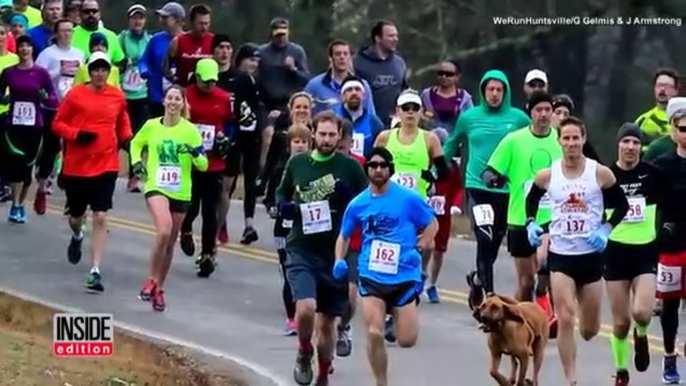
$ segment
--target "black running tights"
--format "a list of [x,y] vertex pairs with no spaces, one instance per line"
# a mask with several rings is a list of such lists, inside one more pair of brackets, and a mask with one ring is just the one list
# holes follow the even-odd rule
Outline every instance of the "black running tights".
[[286,269],[285,265],[286,265],[287,254],[285,249],[278,249],[277,252],[279,257],[280,269],[283,278],[282,297],[287,316],[290,320],[295,318],[295,301],[294,301],[290,285],[287,278]]
[[216,240],[218,229],[218,222],[217,213],[221,192],[221,183],[222,177],[221,172],[205,172],[193,171],[192,176],[192,194],[191,205],[184,219],[181,229],[181,233],[191,233],[193,223],[200,212],[200,208],[202,203],[202,254],[207,254],[214,255],[216,252]]
[[668,299],[664,299],[663,302],[662,312],[660,318],[661,326],[663,333],[664,347],[665,353],[670,354],[675,353],[675,344],[679,323],[679,315],[681,302],[681,298],[672,298]]

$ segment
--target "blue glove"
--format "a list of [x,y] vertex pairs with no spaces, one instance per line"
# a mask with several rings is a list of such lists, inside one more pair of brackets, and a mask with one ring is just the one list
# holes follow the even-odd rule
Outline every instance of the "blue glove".
[[604,251],[607,245],[609,236],[612,230],[611,226],[607,223],[600,226],[599,228],[592,232],[587,241],[596,251],[600,252]]
[[296,204],[290,201],[283,201],[278,204],[278,211],[283,219],[292,220],[296,217],[298,208]]
[[348,274],[349,268],[347,262],[344,260],[336,260],[336,261],[333,267],[333,275],[335,279],[340,280],[346,279]]
[[527,237],[530,245],[535,248],[539,247],[542,243],[542,239],[541,236],[543,235],[544,231],[540,226],[533,221],[531,221],[526,225]]

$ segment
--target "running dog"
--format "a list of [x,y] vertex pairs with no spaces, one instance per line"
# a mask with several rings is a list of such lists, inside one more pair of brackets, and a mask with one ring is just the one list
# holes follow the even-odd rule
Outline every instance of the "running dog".
[[[539,373],[543,362],[544,352],[549,336],[549,327],[547,318],[542,308],[533,302],[519,302],[511,298],[490,293],[487,295],[474,316],[482,323],[481,329],[488,334],[488,346],[491,353],[490,375],[495,379],[499,386],[538,386]],[[511,356],[512,368],[509,379],[499,372],[501,360],[503,354]],[[526,379],[530,356],[533,356],[533,379]]]

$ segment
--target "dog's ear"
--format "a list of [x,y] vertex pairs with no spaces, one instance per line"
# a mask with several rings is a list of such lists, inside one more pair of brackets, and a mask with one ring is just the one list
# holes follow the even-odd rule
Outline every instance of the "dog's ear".
[[497,295],[498,297],[503,303],[513,305],[517,305],[519,302],[513,298],[506,296],[501,295]]
[[520,309],[515,305],[504,302],[503,303],[505,318],[516,322],[524,323],[525,321],[524,317]]

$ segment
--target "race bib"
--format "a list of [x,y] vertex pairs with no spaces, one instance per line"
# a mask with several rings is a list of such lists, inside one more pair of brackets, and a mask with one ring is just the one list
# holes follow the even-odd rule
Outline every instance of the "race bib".
[[74,79],[73,77],[63,76],[61,76],[58,81],[58,92],[61,98],[63,98],[69,92],[72,87]]
[[444,196],[433,196],[429,198],[429,204],[434,210],[437,215],[444,215],[445,213],[445,206],[446,200]]
[[30,102],[15,102],[13,107],[12,120],[12,124],[18,126],[35,126],[36,122],[36,107],[34,103]]
[[302,225],[303,233],[307,235],[330,231],[332,227],[331,213],[328,201],[316,201],[311,203],[300,204],[300,208],[302,220]]
[[658,264],[657,277],[657,291],[663,293],[677,292],[682,290],[682,267],[672,267]]
[[623,222],[632,223],[636,223],[645,221],[645,216],[646,202],[644,197],[632,197],[628,198],[629,208],[626,215],[623,220]]
[[360,133],[353,133],[353,139],[352,137],[353,142],[351,150],[353,154],[363,157],[364,155],[364,146],[365,138],[364,134]]
[[[539,202],[539,209],[550,209],[552,206],[550,198],[547,192],[546,192]],[[530,181],[526,181],[524,186],[525,194],[525,198],[529,193],[533,185],[533,181],[531,179]]]
[[415,190],[417,187],[418,179],[416,174],[412,173],[408,173],[398,173],[394,174],[394,178],[395,182],[402,186]]
[[590,231],[588,223],[584,219],[580,219],[571,217],[566,219],[562,222],[562,234],[569,236],[580,236],[586,234]]
[[282,227],[286,229],[291,229],[293,224],[293,220],[284,220],[286,219],[282,220]]
[[172,192],[177,192],[180,188],[182,175],[180,166],[160,166],[157,170],[156,181],[156,185],[160,188]]
[[137,66],[129,66],[126,70],[123,75],[123,83],[122,87],[125,91],[129,91],[133,92],[138,91],[145,85],[140,75],[139,70]]
[[286,243],[286,238],[284,237],[275,237],[274,239],[274,243],[275,249],[279,250],[280,249],[285,249]]
[[494,212],[492,206],[489,204],[481,204],[473,207],[472,211],[475,223],[478,226],[485,226],[494,225]]
[[196,124],[196,126],[200,134],[201,134],[203,147],[205,151],[211,151],[214,145],[215,136],[216,132],[215,131],[215,126],[211,125],[201,124]]
[[398,270],[400,253],[401,248],[399,244],[385,242],[377,240],[372,240],[371,249],[368,267],[370,271],[388,274],[397,274]]

